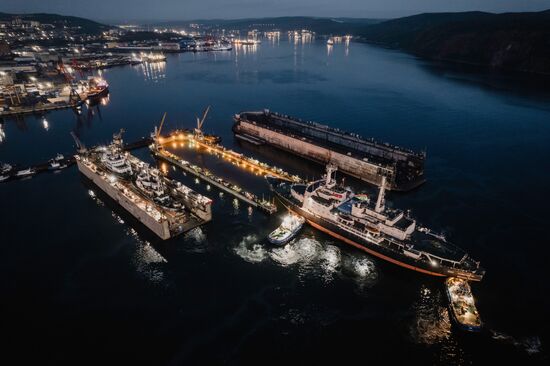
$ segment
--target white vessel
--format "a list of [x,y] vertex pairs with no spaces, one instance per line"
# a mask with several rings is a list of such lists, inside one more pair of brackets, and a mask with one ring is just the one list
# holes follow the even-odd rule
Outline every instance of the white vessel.
[[285,216],[280,226],[268,235],[268,241],[273,244],[280,245],[284,244],[291,240],[300,230],[305,222],[305,218],[293,214],[289,214]]

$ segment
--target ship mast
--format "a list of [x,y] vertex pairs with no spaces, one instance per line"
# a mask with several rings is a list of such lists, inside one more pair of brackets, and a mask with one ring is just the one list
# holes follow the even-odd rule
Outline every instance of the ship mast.
[[385,201],[384,196],[385,192],[386,178],[387,177],[383,176],[382,181],[375,208],[375,211],[378,213],[382,212],[385,208]]

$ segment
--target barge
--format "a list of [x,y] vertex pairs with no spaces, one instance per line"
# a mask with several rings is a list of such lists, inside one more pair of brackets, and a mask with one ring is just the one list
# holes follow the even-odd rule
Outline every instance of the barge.
[[364,138],[356,134],[347,132],[314,122],[305,121],[292,117],[267,110],[252,112],[242,112],[234,116],[233,133],[242,140],[252,140],[257,144],[264,143],[321,164],[331,163],[336,165],[341,172],[372,184],[380,186],[385,176],[387,190],[407,191],[417,187],[425,182],[424,173],[425,152],[417,152],[401,147]]
[[79,171],[145,226],[163,240],[169,239],[211,220],[211,200],[199,194],[182,184],[166,177],[157,169],[152,167],[123,150],[122,131],[115,135],[112,143],[107,146],[99,146],[89,150],[84,148],[79,148],[79,154],[75,157]]

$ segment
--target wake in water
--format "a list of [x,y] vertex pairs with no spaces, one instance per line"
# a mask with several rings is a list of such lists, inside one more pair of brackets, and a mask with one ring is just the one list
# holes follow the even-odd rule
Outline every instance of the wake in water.
[[355,255],[345,254],[345,261],[339,247],[330,244],[324,245],[312,238],[303,237],[293,241],[281,247],[266,247],[260,244],[256,235],[246,235],[234,249],[234,252],[247,262],[254,263],[259,263],[269,258],[273,262],[283,267],[298,266],[301,274],[310,273],[319,273],[324,280],[328,282],[333,280],[335,276],[344,272],[349,274],[359,282],[365,284],[371,282],[377,278],[377,274],[374,262],[364,256],[360,253],[354,253]]
[[199,253],[204,253],[206,250],[206,235],[201,227],[197,227],[184,234],[186,244],[184,248],[186,252]]
[[258,263],[262,261],[267,258],[267,253],[263,246],[257,243],[257,237],[254,235],[246,235],[240,242],[237,247],[234,248],[234,252],[247,262],[254,263]]
[[516,347],[523,349],[528,355],[533,356],[542,353],[542,344],[539,337],[533,336],[517,339],[513,337],[497,331],[490,330],[491,335],[493,339],[502,342],[514,345]]

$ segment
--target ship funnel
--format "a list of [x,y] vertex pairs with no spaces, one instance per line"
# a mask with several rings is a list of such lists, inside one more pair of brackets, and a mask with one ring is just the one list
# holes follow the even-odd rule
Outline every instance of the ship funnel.
[[375,208],[375,211],[379,213],[383,211],[385,208],[385,201],[384,197],[385,193],[386,177],[384,176],[383,176],[382,181]]

